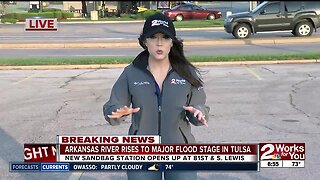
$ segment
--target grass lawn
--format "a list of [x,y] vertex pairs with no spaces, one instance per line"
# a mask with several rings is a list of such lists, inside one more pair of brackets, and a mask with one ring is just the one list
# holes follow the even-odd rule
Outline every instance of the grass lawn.
[[[79,65],[100,64],[126,64],[131,62],[135,57],[79,57],[75,58],[59,57],[53,58],[0,58],[0,66],[20,66],[43,65]],[[270,54],[246,55],[233,55],[211,56],[192,56],[186,57],[192,62],[220,62],[243,61],[262,61],[285,60],[292,60],[315,59],[320,59],[320,52],[309,52],[307,53],[292,53]]]
[[225,25],[223,20],[216,19],[218,20],[194,20],[178,21],[180,22],[174,21],[175,28],[191,28],[208,27],[217,27]]

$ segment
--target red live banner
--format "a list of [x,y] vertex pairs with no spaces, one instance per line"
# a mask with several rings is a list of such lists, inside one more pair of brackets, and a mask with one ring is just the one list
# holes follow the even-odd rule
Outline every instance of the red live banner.
[[27,18],[25,21],[25,31],[56,31],[58,30],[57,19],[58,18],[48,19],[36,18],[30,19],[32,18]]

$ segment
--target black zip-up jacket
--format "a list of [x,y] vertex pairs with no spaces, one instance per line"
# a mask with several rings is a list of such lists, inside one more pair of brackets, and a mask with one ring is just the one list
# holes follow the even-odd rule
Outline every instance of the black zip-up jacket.
[[174,69],[171,69],[168,73],[163,83],[162,90],[160,94],[157,90],[156,82],[151,72],[147,69],[148,65],[148,59],[149,53],[146,51],[141,52],[131,64],[126,67],[114,85],[110,97],[109,101],[104,104],[103,111],[105,118],[111,125],[118,125],[127,117],[123,117],[119,119],[111,119],[106,116],[126,105],[130,107],[131,103],[133,108],[140,107],[140,111],[132,114],[132,123],[129,130],[129,135],[161,135],[161,143],[167,143],[186,144],[195,143],[195,139],[191,132],[190,123],[196,126],[203,125],[193,114],[183,109],[183,106],[192,106],[202,111],[205,116],[206,120],[208,120],[209,107],[205,106],[206,96],[203,87],[197,88],[193,87],[189,82],[178,75]]

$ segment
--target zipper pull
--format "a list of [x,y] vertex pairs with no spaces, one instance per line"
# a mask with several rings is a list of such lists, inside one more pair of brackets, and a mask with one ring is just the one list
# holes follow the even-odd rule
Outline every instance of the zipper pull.
[[158,109],[160,113],[161,111],[161,106],[159,104]]

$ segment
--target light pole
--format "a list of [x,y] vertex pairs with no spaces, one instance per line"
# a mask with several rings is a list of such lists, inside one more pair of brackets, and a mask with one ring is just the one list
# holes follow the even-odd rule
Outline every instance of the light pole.
[[42,1],[39,1],[39,11],[42,12]]

